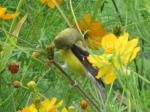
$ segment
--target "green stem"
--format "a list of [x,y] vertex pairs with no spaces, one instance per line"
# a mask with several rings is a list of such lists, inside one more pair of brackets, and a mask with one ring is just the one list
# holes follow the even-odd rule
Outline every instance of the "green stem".
[[[17,20],[17,18],[14,18],[10,27],[9,32],[12,32],[16,24]],[[16,9],[16,12],[19,12],[23,4],[24,0],[20,0]]]
[[29,90],[29,88],[23,85],[21,87],[26,90]]
[[122,25],[124,25],[123,22],[121,15],[118,8],[116,3],[115,0],[112,0],[114,6],[119,18]]
[[101,0],[97,0],[96,3],[95,8],[93,14],[92,18],[93,16],[93,20],[95,20],[99,10],[101,5]]
[[138,77],[148,84],[150,85],[150,81],[146,79],[140,75],[136,73],[135,73]]
[[14,99],[14,95],[12,95],[12,102],[14,103],[12,103],[14,110],[14,112],[16,112],[16,104]]
[[54,3],[62,16],[68,25],[69,27],[73,27],[72,26],[70,22],[67,17],[66,17],[64,13],[59,6],[56,1],[57,0],[53,0]]
[[[141,50],[142,54],[141,61],[141,72],[140,73],[143,77],[144,75],[144,64],[145,66],[144,61],[144,50],[145,52],[144,45],[145,43],[143,39],[141,39]],[[140,91],[144,85],[142,81],[139,80],[139,85]]]
[[72,4],[72,0],[70,0],[70,7],[74,20],[78,30],[82,36],[82,38],[81,38],[83,42],[84,47],[87,47],[84,37],[84,35],[83,35],[81,30],[78,24],[75,14],[73,10]]

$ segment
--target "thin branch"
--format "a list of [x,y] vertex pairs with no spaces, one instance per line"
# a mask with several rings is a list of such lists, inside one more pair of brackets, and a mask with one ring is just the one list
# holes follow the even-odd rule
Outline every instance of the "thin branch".
[[116,3],[115,0],[112,0],[114,6],[119,18],[122,25],[124,25],[121,15],[118,8]]
[[79,86],[77,81],[72,79],[69,74],[66,73],[63,69],[60,64],[59,64],[54,60],[50,60],[50,63],[52,63],[62,72],[64,77],[68,80],[73,87],[86,99],[89,103],[90,104],[94,107],[97,112],[100,112],[99,108],[95,103],[83,90],[80,86]]

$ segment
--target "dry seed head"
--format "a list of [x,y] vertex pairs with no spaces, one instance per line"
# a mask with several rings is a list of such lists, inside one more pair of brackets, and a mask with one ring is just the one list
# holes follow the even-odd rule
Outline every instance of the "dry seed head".
[[11,73],[12,74],[16,74],[19,70],[19,64],[15,63],[11,63],[10,65],[9,63],[8,69]]
[[88,108],[88,104],[86,100],[81,100],[80,103],[80,108],[84,110],[86,110]]

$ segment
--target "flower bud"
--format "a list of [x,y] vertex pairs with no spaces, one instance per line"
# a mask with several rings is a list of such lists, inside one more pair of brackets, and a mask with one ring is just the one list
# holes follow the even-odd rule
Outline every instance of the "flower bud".
[[32,52],[32,57],[36,57],[35,58],[39,57],[40,53],[41,52],[35,51]]
[[36,85],[35,81],[31,80],[33,81],[29,81],[27,84],[27,86],[30,88],[28,89],[32,89],[36,87]]
[[15,63],[11,63],[8,68],[8,69],[12,74],[16,74],[19,70],[19,64]]
[[88,105],[87,101],[83,100],[81,100],[80,103],[80,108],[84,110],[86,110],[88,106]]
[[117,36],[119,36],[123,33],[123,29],[121,25],[119,25],[115,26],[115,28],[113,29],[113,33]]
[[13,82],[14,89],[15,88],[17,88],[21,87],[21,82],[16,80],[16,81]]
[[40,104],[41,100],[41,97],[39,96],[35,96],[32,101],[33,103],[37,105]]

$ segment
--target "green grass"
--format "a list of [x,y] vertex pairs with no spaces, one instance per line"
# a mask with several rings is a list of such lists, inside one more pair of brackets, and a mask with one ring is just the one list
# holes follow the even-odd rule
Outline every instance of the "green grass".
[[[77,112],[84,112],[80,107],[80,102],[83,98],[75,88],[71,86],[67,80],[66,81],[61,72],[53,65],[47,65],[47,55],[45,47],[46,46],[51,44],[55,36],[61,31],[68,27],[68,25],[56,7],[54,10],[48,8],[47,5],[41,5],[38,0],[37,1],[31,0],[24,0],[24,2],[20,9],[20,14],[17,18],[17,23],[27,12],[28,17],[23,26],[21,30],[16,43],[14,43],[13,52],[7,57],[0,58],[0,64],[5,67],[0,73],[0,112],[15,112],[20,109],[31,103],[34,96],[34,93],[23,88],[15,89],[11,83],[15,80],[22,80],[23,85],[25,85],[31,80],[35,80],[39,89],[40,93],[44,96],[50,99],[55,96],[59,99],[64,99],[64,105],[67,106],[73,105],[77,110]],[[129,65],[132,71],[131,75],[128,75],[119,71],[117,73],[119,77],[111,86],[106,86],[104,93],[105,95],[105,99],[104,104],[98,97],[95,88],[92,83],[88,78],[78,77],[78,75],[68,68],[64,70],[74,79],[79,79],[79,84],[82,88],[90,97],[94,97],[96,103],[99,107],[102,112],[149,112],[150,108],[150,57],[150,33],[150,2],[147,0],[115,0],[121,16],[123,22],[121,23],[112,1],[113,0],[105,0],[106,2],[104,8],[102,12],[99,11],[96,17],[96,19],[100,20],[105,28],[110,32],[112,32],[116,25],[121,25],[122,29],[130,34],[130,38],[134,37],[138,37],[140,41],[141,50],[136,60],[136,66],[134,62]],[[96,0],[72,0],[73,7],[76,18],[78,19],[82,18],[83,15],[88,13],[93,14],[94,9]],[[4,43],[5,45],[13,43],[6,41],[6,36],[4,30],[8,32],[12,23],[12,20],[6,21],[2,21],[0,18],[0,43]],[[69,0],[65,0],[61,6],[63,12],[73,26],[75,24],[73,18],[70,8],[69,4]],[[0,2],[1,6],[4,6],[8,8],[8,12],[14,12],[18,4],[19,0],[1,0]],[[14,61],[20,64],[20,68],[18,73],[14,76],[9,73],[8,68],[8,64]],[[41,52],[40,57],[36,59],[31,57],[33,51],[37,51]],[[60,56],[59,51],[56,51],[56,58],[62,65],[63,60]],[[96,112],[92,107],[87,111],[92,112]],[[5,61],[6,65],[2,63]],[[87,3],[85,6],[85,1]],[[140,86],[139,83],[139,79],[140,81]],[[138,77],[142,77],[142,79]]]

